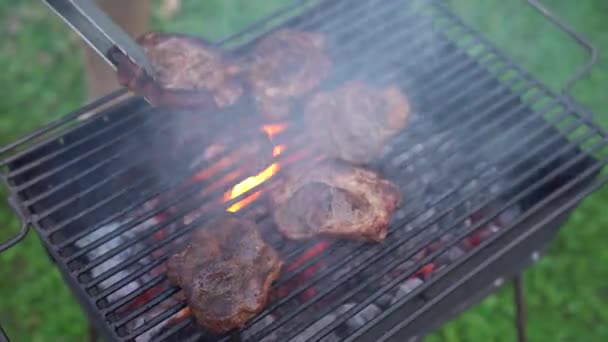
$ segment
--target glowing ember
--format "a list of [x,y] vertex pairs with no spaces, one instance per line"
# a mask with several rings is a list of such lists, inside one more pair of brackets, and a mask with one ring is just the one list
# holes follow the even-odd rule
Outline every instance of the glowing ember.
[[273,157],[277,157],[278,156],[283,152],[284,148],[284,146],[282,145],[278,145],[273,148]]
[[275,135],[279,134],[285,130],[287,125],[283,124],[275,124],[273,125],[263,125],[262,130],[268,135],[269,139],[273,139]]
[[[315,276],[317,271],[323,268],[323,265],[321,261],[316,261],[302,271],[293,279],[279,288],[277,293],[280,297],[284,297],[304,283],[305,283]],[[299,268],[306,264],[309,260],[318,256],[330,245],[328,241],[321,241],[308,249],[302,254],[292,263],[286,268],[291,272],[295,271]],[[311,287],[302,292],[298,297],[301,302],[305,302],[317,294],[315,287]]]
[[[279,163],[274,163],[257,175],[248,178],[234,186],[231,191],[226,193],[223,200],[228,201],[237,197],[244,193],[245,193],[258,186],[270,178],[279,171]],[[235,212],[241,209],[261,195],[257,192],[240,201],[236,203],[227,210],[231,212]]]
[[190,308],[186,306],[186,307],[178,312],[176,316],[177,319],[182,319],[187,317],[191,315],[191,313]]

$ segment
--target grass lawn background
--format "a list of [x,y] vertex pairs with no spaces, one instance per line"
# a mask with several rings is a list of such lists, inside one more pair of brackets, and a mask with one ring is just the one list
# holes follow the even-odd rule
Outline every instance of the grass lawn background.
[[[0,126],[0,145],[5,144],[53,119],[79,107],[84,99],[83,79],[78,38],[38,0],[0,0]],[[529,336],[531,341],[608,341],[608,205],[608,188],[589,197],[574,213],[564,229],[552,244],[548,254],[538,265],[525,273],[528,307]],[[58,272],[49,261],[35,234],[31,233],[23,242],[0,256],[0,322],[13,341],[83,341],[86,337],[86,318],[63,283]],[[551,87],[557,90],[586,57],[579,48],[527,6],[523,0],[450,0],[456,11]],[[549,6],[600,48],[600,59],[591,76],[580,82],[574,89],[575,97],[594,112],[598,121],[608,128],[608,28],[608,0],[546,0]],[[224,36],[288,1],[284,0],[184,0],[180,11],[170,22],[160,18],[159,13],[154,13],[154,27],[158,29],[196,33],[212,38]],[[429,337],[429,341],[511,341],[515,339],[512,317],[511,288],[506,287]],[[6,204],[0,203],[0,240],[17,231],[18,222]],[[2,188],[0,195],[3,199],[6,194]]]

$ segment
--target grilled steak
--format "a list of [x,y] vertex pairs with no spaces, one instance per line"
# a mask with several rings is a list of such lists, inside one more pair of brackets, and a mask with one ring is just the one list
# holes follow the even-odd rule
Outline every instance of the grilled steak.
[[262,240],[255,223],[246,220],[233,218],[225,218],[215,220],[195,231],[189,238],[185,247],[168,260],[168,276],[171,281],[183,289],[189,306],[197,321],[213,333],[223,333],[235,328],[241,328],[250,319],[262,310],[266,304],[271,283],[278,277],[282,263],[276,251]]
[[156,74],[156,80],[147,74],[116,48],[111,52],[111,56],[117,63],[118,77],[119,83],[137,94],[145,97],[156,105],[191,108],[219,108],[234,104],[239,99],[243,92],[243,88],[238,79],[240,69],[236,63],[228,63],[226,57],[217,49],[202,39],[186,35],[151,32],[143,35],[137,39],[153,67]]
[[280,231],[289,239],[304,239],[319,235],[326,235],[361,240],[383,241],[386,236],[388,224],[391,216],[398,204],[400,196],[397,186],[372,171],[348,165],[342,162],[326,161],[309,171],[303,171],[298,174],[288,174],[285,179],[271,191],[270,198],[274,219]]
[[251,61],[249,77],[258,108],[262,115],[269,120],[278,120],[286,116],[290,111],[293,99],[304,95],[315,89],[328,74],[331,66],[330,59],[324,54],[324,37],[318,34],[297,31],[289,29],[282,29],[272,33],[260,41],[253,51]]
[[408,101],[398,87],[392,86],[381,89],[376,88],[359,81],[349,81],[340,88],[330,91],[316,93],[306,105],[304,118],[313,142],[327,156],[338,158],[357,164],[367,164],[377,157],[388,140],[398,132],[406,127],[410,109]]

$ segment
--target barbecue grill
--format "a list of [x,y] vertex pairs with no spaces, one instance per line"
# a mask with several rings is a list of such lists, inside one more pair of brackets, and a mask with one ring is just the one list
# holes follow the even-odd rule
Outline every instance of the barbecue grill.
[[[378,244],[322,239],[304,242],[286,241],[276,233],[265,206],[265,191],[282,175],[280,171],[261,185],[230,199],[223,198],[237,182],[264,169],[227,156],[262,133],[244,106],[230,111],[235,120],[201,129],[200,143],[174,152],[166,147],[185,129],[181,118],[195,118],[197,113],[150,107],[144,99],[118,91],[96,101],[1,149],[2,177],[10,192],[9,202],[24,222],[18,235],[1,245],[2,250],[20,241],[34,227],[65,280],[104,339],[116,341],[288,341],[375,341],[403,341],[424,335],[474,303],[534,262],[578,202],[605,183],[606,177],[599,176],[606,161],[606,133],[595,124],[590,113],[571,99],[566,90],[593,65],[596,50],[535,2],[537,8],[592,52],[592,61],[577,74],[560,95],[549,90],[451,12],[443,2],[431,0],[349,1],[309,1],[296,1],[237,34],[217,43],[238,52],[245,51],[266,33],[282,25],[324,33],[328,40],[328,52],[336,64],[328,87],[354,77],[375,84],[399,83],[412,101],[411,125],[385,148],[374,167],[400,186],[405,199],[393,218],[386,241]],[[216,337],[196,326],[178,289],[169,284],[164,272],[165,259],[188,232],[217,215],[236,215],[254,218],[261,225],[265,237],[286,259],[282,275],[273,286],[272,301],[243,329]],[[314,167],[315,153],[308,150],[296,118],[272,138],[272,143],[285,149],[271,162],[292,167]],[[219,131],[240,137],[226,147],[223,154],[205,160],[194,158],[208,143],[205,136]],[[518,312],[522,314],[521,287],[517,286]],[[523,341],[523,320],[518,323]],[[240,210],[229,210],[241,202]]]

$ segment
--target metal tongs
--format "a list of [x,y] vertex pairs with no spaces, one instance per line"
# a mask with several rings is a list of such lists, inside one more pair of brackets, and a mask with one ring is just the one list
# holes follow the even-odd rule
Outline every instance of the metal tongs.
[[112,58],[110,53],[113,49],[117,49],[126,56],[134,63],[141,68],[150,76],[154,78],[153,70],[140,45],[122,29],[103,11],[91,0],[42,0],[74,30],[102,57],[116,70],[118,66],[118,62]]

